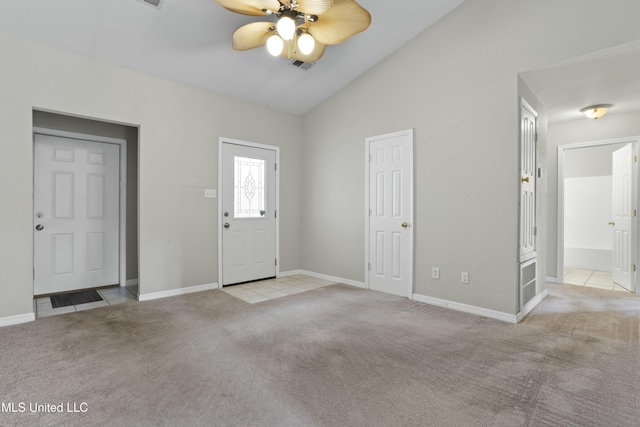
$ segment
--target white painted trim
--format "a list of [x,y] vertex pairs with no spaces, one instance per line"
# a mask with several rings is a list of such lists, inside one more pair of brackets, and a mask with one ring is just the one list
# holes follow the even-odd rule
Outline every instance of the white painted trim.
[[367,288],[364,282],[361,282],[343,278],[305,270],[299,270],[299,274],[301,274],[316,278],[330,281],[349,285],[365,289]]
[[222,186],[223,182],[222,170],[223,160],[223,144],[226,143],[256,148],[275,151],[275,161],[278,166],[275,171],[276,189],[275,199],[276,205],[275,243],[276,247],[275,249],[277,262],[275,272],[277,278],[279,275],[281,261],[280,256],[280,219],[281,215],[280,206],[280,147],[222,137],[219,137],[218,144],[218,189],[217,193],[218,199],[218,223],[217,227],[218,233],[218,283],[223,287],[223,264],[222,260],[223,252],[222,243],[223,205],[223,190]]
[[476,315],[495,319],[510,323],[517,323],[517,319],[516,315],[506,313],[465,304],[446,300],[417,294],[413,294],[412,299],[418,302],[429,304],[454,310]]
[[[557,232],[556,236],[557,242],[557,278],[564,278],[564,158],[565,151],[575,149],[617,144],[631,143],[632,147],[632,155],[639,156],[640,136],[631,136],[624,138],[585,142],[571,144],[559,145],[557,149],[557,166],[558,170],[557,177]],[[640,175],[638,172],[638,162],[632,162],[633,185],[632,192],[632,204],[635,209],[638,209],[638,202],[640,199]],[[640,252],[640,238],[638,238],[638,222],[636,217],[632,222],[632,248],[631,263],[638,265],[638,261]],[[640,287],[637,286],[637,272],[631,275],[631,283],[635,293],[640,295]]]
[[517,323],[519,323],[548,295],[548,290],[546,289],[537,295],[526,304],[523,308],[520,313],[517,314]]
[[138,294],[138,301],[146,301],[176,296],[184,295],[192,293],[218,289],[219,287],[218,283],[213,283],[211,284],[207,284],[199,285],[183,288],[179,288],[170,290],[151,293],[145,294]]
[[555,277],[546,277],[546,281],[549,283],[561,283],[563,282],[557,280],[559,279]]
[[365,138],[365,202],[364,206],[365,228],[365,257],[364,264],[365,280],[362,287],[366,289],[370,289],[370,276],[369,272],[370,254],[370,241],[369,237],[370,225],[370,217],[369,213],[370,207],[370,144],[375,141],[393,138],[400,136],[409,135],[411,139],[410,166],[409,174],[411,178],[409,184],[411,197],[409,203],[409,214],[407,220],[410,225],[409,230],[409,245],[411,249],[411,253],[408,261],[410,264],[406,296],[411,299],[413,291],[413,266],[415,249],[414,246],[414,200],[415,196],[414,191],[414,183],[415,179],[414,172],[414,149],[415,145],[414,128],[392,133]]
[[36,317],[34,312],[31,313],[26,313],[24,314],[5,317],[0,318],[0,327],[15,325],[35,321]]
[[296,269],[298,270],[291,270],[283,272],[281,272],[275,277],[286,277],[302,274],[302,270]]
[[126,286],[131,286],[138,285],[139,281],[138,279],[129,279],[127,280],[126,281]]
[[94,142],[112,144],[119,146],[120,169],[119,192],[119,203],[120,207],[119,216],[119,284],[123,287],[126,282],[126,250],[127,210],[126,206],[127,196],[127,141],[124,139],[100,136],[96,135],[65,131],[40,127],[33,127],[33,135],[38,134],[54,136],[73,139],[85,140]]

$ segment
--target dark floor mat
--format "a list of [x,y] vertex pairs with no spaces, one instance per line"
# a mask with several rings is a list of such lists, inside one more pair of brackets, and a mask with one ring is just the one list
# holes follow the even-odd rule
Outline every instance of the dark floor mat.
[[53,308],[57,308],[62,307],[99,301],[103,300],[99,293],[95,290],[86,291],[56,295],[50,297]]

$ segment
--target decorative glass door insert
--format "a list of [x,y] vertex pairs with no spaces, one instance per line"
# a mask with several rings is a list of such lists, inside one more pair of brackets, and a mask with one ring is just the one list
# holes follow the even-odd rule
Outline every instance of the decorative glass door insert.
[[234,218],[261,218],[265,216],[266,209],[265,192],[266,183],[265,174],[265,160],[253,158],[234,156]]

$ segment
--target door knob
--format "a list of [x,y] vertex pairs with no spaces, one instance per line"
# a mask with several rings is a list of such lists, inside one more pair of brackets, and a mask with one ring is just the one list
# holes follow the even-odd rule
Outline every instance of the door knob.
[[36,225],[35,229],[38,231],[40,231],[44,229],[44,226],[40,224]]
[[225,223],[224,226],[224,228],[228,229],[230,226],[230,224],[229,223]]
[[408,223],[407,222],[404,222],[400,225],[404,228],[407,228],[408,227]]
[[260,210],[260,214],[261,216],[265,216],[266,211],[264,210]]
[[614,226],[615,226],[615,222],[612,221],[607,224]]
[[528,177],[522,177],[522,182],[527,182],[527,184],[530,180],[530,178]]

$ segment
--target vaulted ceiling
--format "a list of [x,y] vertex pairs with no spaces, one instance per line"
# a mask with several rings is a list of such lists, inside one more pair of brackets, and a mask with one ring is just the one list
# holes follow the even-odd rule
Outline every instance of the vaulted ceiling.
[[328,47],[324,56],[309,71],[294,67],[288,59],[271,57],[263,48],[239,52],[231,48],[232,31],[246,23],[266,19],[240,15],[226,10],[213,0],[161,0],[158,9],[140,0],[1,0],[0,5],[0,32],[12,34],[40,43],[170,79],[183,82],[282,111],[302,115],[335,93],[459,5],[464,0],[406,0],[402,1],[358,0],[359,4],[372,14],[372,23],[369,29],[338,45]]

